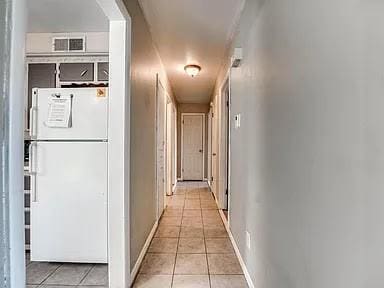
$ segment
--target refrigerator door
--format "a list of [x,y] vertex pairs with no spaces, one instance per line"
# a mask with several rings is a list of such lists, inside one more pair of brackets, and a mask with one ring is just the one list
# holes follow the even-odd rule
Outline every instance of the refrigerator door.
[[31,193],[31,261],[68,262],[107,263],[107,142],[33,142],[31,149],[32,153],[32,167],[30,167],[32,174]]
[[[104,140],[108,138],[107,132],[108,116],[108,88],[54,88],[52,89],[35,89],[33,95],[33,104],[31,110],[31,119],[30,130],[31,138],[35,140]],[[61,98],[72,98],[70,124],[68,127],[62,128],[53,127],[48,125],[49,112],[51,103],[53,98]]]

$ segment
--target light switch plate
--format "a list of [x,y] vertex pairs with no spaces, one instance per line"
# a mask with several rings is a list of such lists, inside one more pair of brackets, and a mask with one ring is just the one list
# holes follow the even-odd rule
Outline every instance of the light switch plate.
[[237,114],[236,116],[235,114],[235,129],[239,129],[241,126],[241,114]]

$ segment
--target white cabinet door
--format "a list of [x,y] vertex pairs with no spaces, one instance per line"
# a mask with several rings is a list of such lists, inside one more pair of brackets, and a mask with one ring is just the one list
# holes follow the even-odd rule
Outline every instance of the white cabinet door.
[[204,158],[203,147],[204,115],[183,115],[183,149],[182,153],[183,161],[183,165],[182,170],[183,180],[203,180],[203,168]]
[[[32,138],[40,140],[102,140],[108,138],[107,130],[108,122],[108,93],[106,88],[83,88],[69,89],[58,88],[54,89],[38,89],[37,95],[33,95],[33,105],[31,129]],[[51,128],[46,125],[48,115],[50,99],[56,95],[62,97],[69,97],[73,94],[72,105],[71,126],[68,128]],[[97,93],[105,90],[106,94]]]
[[35,142],[32,147],[32,157],[33,165],[32,169],[37,175],[32,177],[31,198],[31,260],[36,261],[107,263],[107,143],[101,142],[91,142],[87,143],[81,142]]

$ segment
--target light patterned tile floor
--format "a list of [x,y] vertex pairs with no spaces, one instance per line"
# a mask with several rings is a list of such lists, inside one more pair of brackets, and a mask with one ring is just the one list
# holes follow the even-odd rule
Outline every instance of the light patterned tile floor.
[[108,265],[98,264],[76,264],[70,263],[66,264],[60,263],[36,262],[31,262],[29,259],[29,254],[26,254],[26,273],[27,271],[26,280],[27,283],[26,288],[48,288],[65,287],[69,288],[80,287],[85,288],[89,287],[98,288],[108,288]]
[[167,207],[161,219],[158,229],[145,257],[141,268],[133,286],[135,288],[247,288],[247,284],[222,221],[215,201],[205,182],[180,182],[174,195],[167,197]]

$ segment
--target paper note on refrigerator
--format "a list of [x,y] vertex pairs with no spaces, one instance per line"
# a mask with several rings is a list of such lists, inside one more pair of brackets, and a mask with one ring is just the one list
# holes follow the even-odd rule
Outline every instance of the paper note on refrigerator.
[[52,97],[50,100],[49,105],[48,116],[46,122],[45,121],[46,126],[54,128],[70,128],[72,124],[71,118],[72,110],[72,99],[71,97],[67,98],[58,98]]

